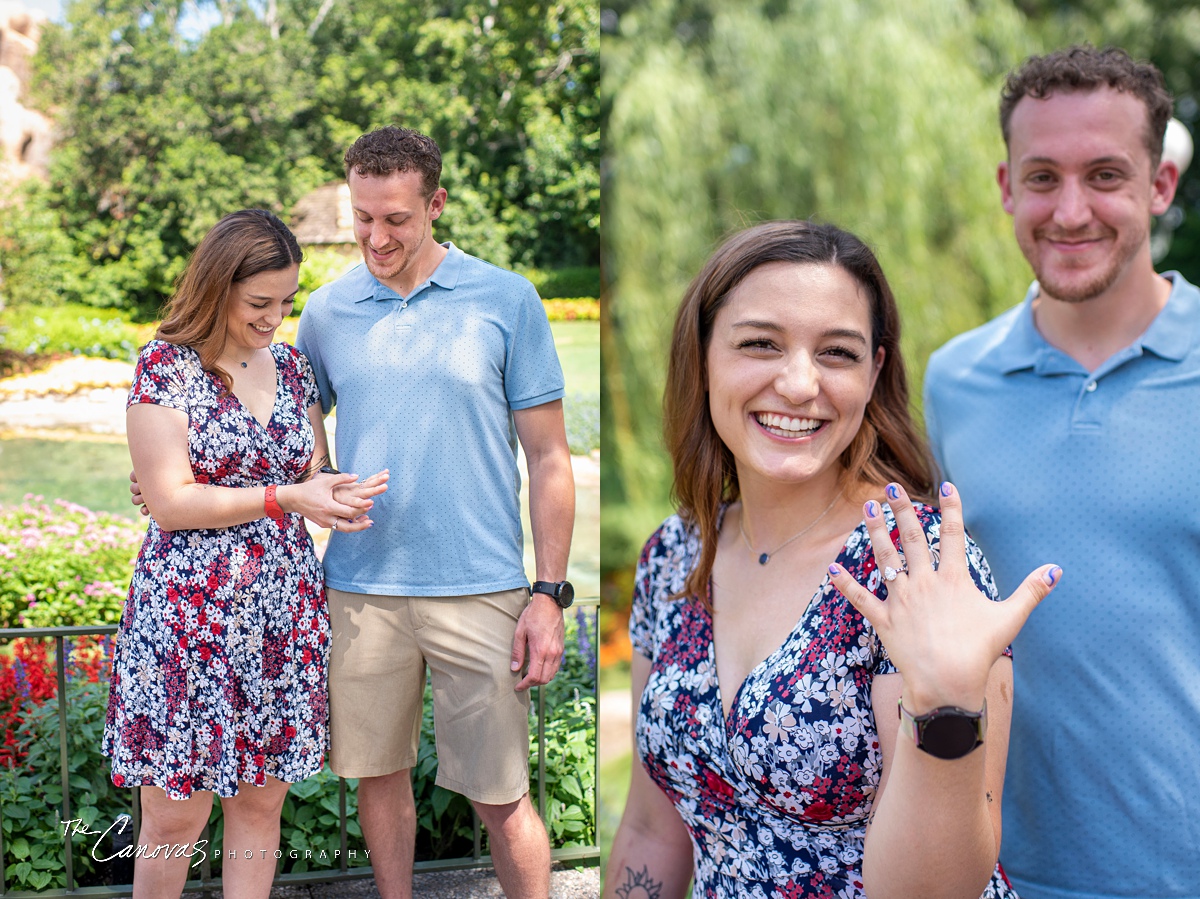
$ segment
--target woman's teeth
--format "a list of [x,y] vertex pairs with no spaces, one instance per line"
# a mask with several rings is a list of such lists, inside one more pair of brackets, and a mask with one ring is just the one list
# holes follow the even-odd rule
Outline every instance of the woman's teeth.
[[771,433],[786,437],[794,437],[807,436],[819,428],[823,422],[821,420],[804,418],[796,418],[775,414],[766,414],[760,413],[755,416],[758,423]]

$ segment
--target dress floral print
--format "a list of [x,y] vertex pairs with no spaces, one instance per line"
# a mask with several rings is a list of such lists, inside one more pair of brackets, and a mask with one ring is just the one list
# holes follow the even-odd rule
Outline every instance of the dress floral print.
[[[882,759],[870,697],[874,676],[896,671],[873,628],[826,578],[782,645],[751,671],[734,696],[728,718],[723,713],[713,647],[711,614],[692,599],[673,600],[700,554],[699,536],[674,515],[647,542],[638,565],[630,630],[634,648],[653,663],[640,705],[635,735],[642,764],[679,811],[694,845],[694,896],[709,899],[804,899],[865,899],[861,871],[866,825],[880,779]],[[876,566],[865,523],[849,535],[837,561],[871,592],[886,599],[886,587]],[[998,599],[991,573],[977,545],[967,542],[972,578],[990,599]],[[916,505],[936,563],[941,521],[935,509]],[[987,899],[1017,899],[998,865],[983,896]],[[885,504],[886,521],[898,546],[896,521]],[[896,727],[894,709],[885,720]]]
[[[138,558],[118,633],[102,751],[112,758],[112,780],[117,786],[158,785],[172,798],[185,799],[195,790],[212,791],[225,798],[237,794],[239,780],[262,786],[267,775],[293,783],[321,770],[327,742],[326,665],[330,634],[321,568],[301,515],[289,514],[279,523],[268,517],[228,528],[164,531],[152,518]],[[233,487],[294,483],[306,469],[313,453],[314,437],[306,410],[320,398],[305,356],[284,343],[270,346],[277,372],[277,391],[271,419],[265,428],[232,394],[221,398],[222,382],[201,368],[198,355],[189,348],[152,340],[141,352],[128,403],[157,403],[187,412],[190,462],[196,482]]]

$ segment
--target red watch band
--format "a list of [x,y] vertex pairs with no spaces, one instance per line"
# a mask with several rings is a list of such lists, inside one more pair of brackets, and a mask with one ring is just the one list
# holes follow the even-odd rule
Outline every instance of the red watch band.
[[264,500],[264,505],[265,513],[270,517],[278,521],[283,519],[285,514],[283,509],[279,504],[276,498],[277,485],[272,484],[265,487]]

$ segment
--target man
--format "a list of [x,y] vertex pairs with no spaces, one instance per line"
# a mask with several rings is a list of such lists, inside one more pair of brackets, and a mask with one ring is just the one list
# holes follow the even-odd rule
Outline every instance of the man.
[[[298,343],[313,364],[326,412],[337,405],[337,465],[350,472],[391,471],[388,491],[374,500],[373,529],[354,538],[333,531],[324,559],[333,636],[330,664],[331,768],[342,776],[358,778],[359,815],[381,897],[410,897],[416,818],[409,770],[416,761],[426,664],[432,672],[440,785],[468,796],[488,830],[495,869],[508,897],[547,897],[549,889],[549,847],[546,832],[528,797],[528,688],[552,679],[563,651],[563,614],[573,595],[565,578],[574,514],[574,485],[562,411],[563,378],[545,313],[534,288],[524,279],[432,239],[432,224],[444,211],[448,192],[439,186],[442,157],[434,140],[410,130],[390,127],[361,136],[344,156],[357,240],[366,263],[312,294],[300,320]],[[528,461],[530,514],[537,573],[532,599],[523,567],[516,438]]]
[[1029,60],[1007,80],[999,114],[1008,154],[997,175],[1003,206],[1013,218],[1016,239],[1037,277],[1020,306],[947,344],[930,358],[924,403],[930,438],[943,472],[962,492],[968,527],[984,549],[1004,596],[1032,566],[1052,559],[1065,569],[1061,586],[1031,617],[1014,643],[1015,701],[1003,810],[1005,830],[1000,860],[1023,899],[1200,897],[1200,828],[1193,810],[1200,784],[1200,482],[1194,468],[1200,434],[1200,292],[1177,273],[1156,274],[1149,242],[1151,218],[1168,210],[1180,173],[1161,153],[1172,104],[1159,71],[1118,51],[1076,47]]

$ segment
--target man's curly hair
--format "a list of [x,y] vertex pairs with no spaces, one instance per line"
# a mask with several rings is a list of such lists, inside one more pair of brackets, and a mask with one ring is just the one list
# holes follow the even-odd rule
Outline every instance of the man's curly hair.
[[1020,100],[1027,96],[1036,99],[1044,99],[1056,93],[1091,91],[1104,86],[1131,94],[1143,102],[1147,111],[1147,126],[1143,139],[1155,170],[1161,160],[1164,134],[1172,113],[1173,99],[1166,87],[1162,73],[1152,63],[1135,61],[1122,49],[1112,47],[1101,50],[1085,45],[1069,47],[1043,56],[1029,57],[1022,66],[1010,73],[1002,90],[999,114],[1001,127],[1006,146],[1010,146],[1010,122],[1013,111]]
[[438,189],[442,165],[440,149],[433,139],[414,130],[393,126],[387,126],[360,136],[344,155],[344,167],[347,179],[352,171],[361,176],[385,177],[395,172],[418,172],[421,176],[423,197],[428,201]]

